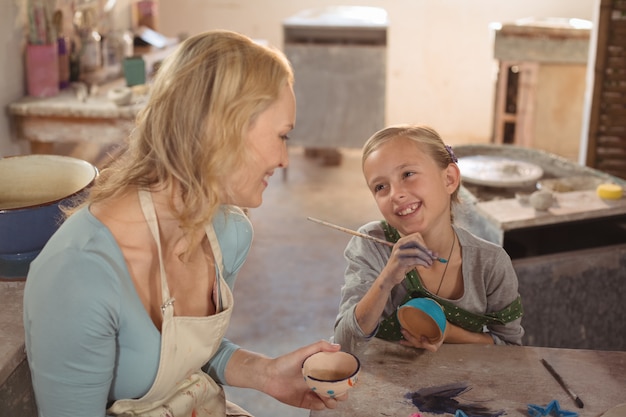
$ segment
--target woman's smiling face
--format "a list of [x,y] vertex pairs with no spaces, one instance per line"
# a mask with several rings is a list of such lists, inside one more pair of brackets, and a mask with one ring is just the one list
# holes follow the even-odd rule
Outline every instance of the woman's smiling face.
[[423,233],[441,221],[449,221],[450,196],[447,178],[447,169],[441,169],[430,155],[422,150],[419,144],[405,137],[395,137],[381,145],[369,155],[363,164],[363,170],[367,185],[373,195],[379,209],[384,218],[403,235],[419,232]]
[[285,168],[288,164],[287,146],[286,142],[288,133],[294,128],[296,110],[294,93],[291,86],[285,85],[278,98],[266,109],[255,118],[248,131],[245,140],[250,152],[252,162],[234,173],[230,182],[231,197],[228,203],[244,207],[259,207],[262,202],[262,194],[268,184],[269,179],[273,174],[276,168]]

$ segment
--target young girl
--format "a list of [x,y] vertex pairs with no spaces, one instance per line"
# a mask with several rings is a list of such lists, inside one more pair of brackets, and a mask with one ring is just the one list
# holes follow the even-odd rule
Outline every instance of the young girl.
[[[453,224],[452,203],[457,203],[461,177],[452,148],[445,145],[436,131],[426,126],[401,125],[386,128],[374,134],[363,147],[362,166],[367,184],[385,220],[371,222],[361,227],[358,231],[395,243],[394,248],[357,237],[351,239],[344,252],[347,264],[340,308],[335,326],[334,339],[343,349],[358,352],[373,336],[436,352],[442,343],[521,344],[524,332],[521,324],[522,310],[517,278],[510,259],[502,247],[486,241]],[[444,337],[434,344],[422,336],[414,336],[400,326],[396,317],[398,307],[416,296],[432,298],[444,307],[447,321]],[[439,256],[445,258],[447,262],[438,261]]]

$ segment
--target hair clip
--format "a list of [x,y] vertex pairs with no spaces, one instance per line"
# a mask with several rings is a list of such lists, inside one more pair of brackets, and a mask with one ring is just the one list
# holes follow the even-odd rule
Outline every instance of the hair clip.
[[454,152],[451,146],[447,145],[444,145],[450,157],[454,163],[458,163],[458,159],[454,153]]

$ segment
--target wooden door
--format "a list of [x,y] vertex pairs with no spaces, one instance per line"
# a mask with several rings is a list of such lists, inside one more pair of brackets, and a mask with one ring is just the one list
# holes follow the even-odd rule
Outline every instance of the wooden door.
[[626,0],[601,0],[598,27],[595,65],[591,109],[589,120],[588,143],[586,165],[621,178],[626,179]]

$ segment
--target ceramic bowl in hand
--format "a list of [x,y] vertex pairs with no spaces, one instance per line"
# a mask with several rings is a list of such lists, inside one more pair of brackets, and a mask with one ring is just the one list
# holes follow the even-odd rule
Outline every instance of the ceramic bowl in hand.
[[310,388],[320,396],[333,398],[343,395],[356,384],[360,368],[360,360],[355,356],[347,352],[339,351],[337,352],[319,352],[310,356],[303,362],[302,371],[305,381]]
[[397,317],[401,326],[409,332],[413,336],[419,338],[424,336],[432,343],[438,343],[443,336],[447,323],[444,311],[440,304],[434,300],[429,298],[415,298],[410,300],[399,308],[397,312]]

